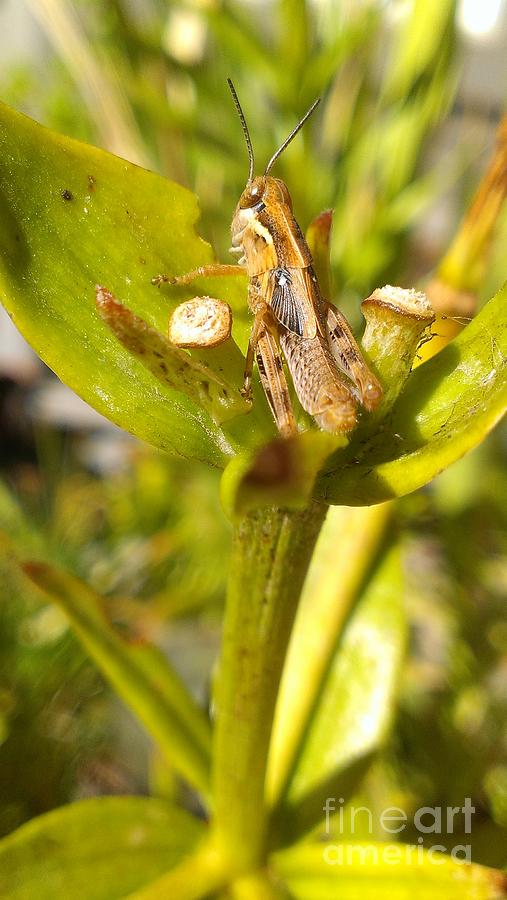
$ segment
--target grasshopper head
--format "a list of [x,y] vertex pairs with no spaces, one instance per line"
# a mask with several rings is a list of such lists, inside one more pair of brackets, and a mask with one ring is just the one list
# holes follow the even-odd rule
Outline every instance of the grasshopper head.
[[285,204],[292,208],[292,201],[287,187],[284,182],[280,179],[264,175],[258,176],[249,181],[241,195],[238,204],[237,211],[250,210],[253,214],[261,212],[266,207],[270,208],[280,203]]
[[270,229],[270,219],[276,216],[276,208],[282,206],[291,213],[293,208],[290,195],[284,182],[268,174],[280,155],[294,138],[320,101],[317,99],[270,159],[262,176],[254,176],[254,154],[248,127],[232,81],[228,78],[228,82],[244,133],[249,157],[249,173],[246,186],[240,197],[232,222],[232,243],[231,252],[240,257],[239,263],[243,264],[245,260],[243,238],[247,226],[254,225],[253,219],[259,219],[257,230],[261,227]]
[[231,252],[239,254],[241,252],[242,240],[245,229],[253,219],[257,217],[266,207],[265,193],[267,180],[264,176],[260,176],[248,181],[246,186],[241,195],[235,211],[231,225],[232,245]]
[[269,228],[270,221],[278,219],[277,212],[282,205],[292,213],[292,201],[288,190],[284,182],[280,179],[264,175],[256,177],[249,181],[241,195],[234,214],[231,227],[233,247],[232,252],[241,247],[242,239],[246,227],[256,219]]

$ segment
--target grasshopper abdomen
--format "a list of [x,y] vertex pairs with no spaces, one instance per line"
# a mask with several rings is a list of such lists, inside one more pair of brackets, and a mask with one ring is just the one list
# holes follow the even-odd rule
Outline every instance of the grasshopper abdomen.
[[317,423],[323,430],[335,433],[344,433],[353,429],[357,421],[357,404],[351,389],[344,383],[337,370],[326,339],[319,332],[313,339],[302,338],[288,331],[284,331],[280,337],[280,342],[294,386],[297,395],[303,409],[315,418]]

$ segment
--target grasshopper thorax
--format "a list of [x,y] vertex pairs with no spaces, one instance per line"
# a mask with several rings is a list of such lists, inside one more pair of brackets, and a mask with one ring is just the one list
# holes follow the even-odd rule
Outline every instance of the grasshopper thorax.
[[[254,250],[257,257],[265,250],[273,247],[273,242],[278,243],[281,237],[293,228],[292,201],[288,190],[282,179],[264,175],[256,177],[249,181],[241,195],[235,211],[231,225],[232,244],[231,252],[239,256],[240,264],[247,264]],[[269,268],[272,253],[268,253],[261,267]],[[254,265],[256,271],[259,260]]]

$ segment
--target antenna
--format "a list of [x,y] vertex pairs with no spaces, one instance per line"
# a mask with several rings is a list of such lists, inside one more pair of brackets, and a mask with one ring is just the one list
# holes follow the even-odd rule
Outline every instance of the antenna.
[[265,170],[264,175],[268,175],[268,174],[275,162],[297,134],[314,111],[320,102],[321,98],[317,98],[307,112],[279,148],[270,159]]
[[248,184],[252,181],[254,173],[254,156],[253,149],[249,132],[245,117],[235,89],[231,79],[227,77],[227,81],[239,116],[246,142],[250,165],[249,169]]

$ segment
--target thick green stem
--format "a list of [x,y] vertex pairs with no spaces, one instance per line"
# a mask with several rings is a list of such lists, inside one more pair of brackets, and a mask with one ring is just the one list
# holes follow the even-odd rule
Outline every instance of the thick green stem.
[[213,782],[216,834],[224,853],[234,862],[238,872],[249,871],[263,864],[265,851],[266,811],[264,788],[266,765],[274,712],[282,669],[300,594],[318,534],[328,507],[313,503],[302,511],[267,508],[249,513],[238,523],[234,538],[223,637],[221,665],[217,684]]

